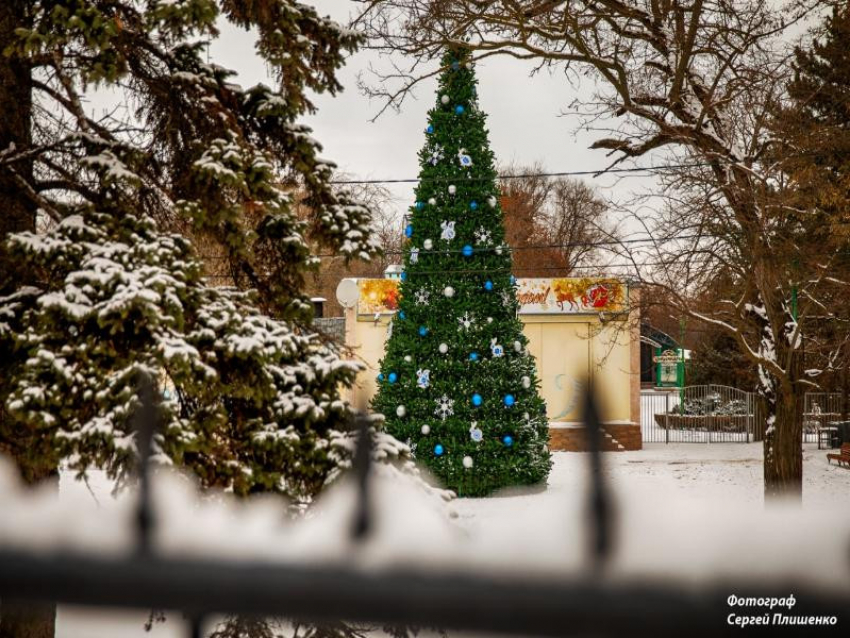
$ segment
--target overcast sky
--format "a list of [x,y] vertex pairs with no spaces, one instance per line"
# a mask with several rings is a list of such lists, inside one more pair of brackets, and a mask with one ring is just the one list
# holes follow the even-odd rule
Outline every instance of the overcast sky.
[[[542,162],[548,172],[594,170],[609,163],[603,151],[588,149],[594,138],[594,134],[578,131],[579,121],[576,115],[563,114],[578,94],[562,74],[550,75],[544,72],[529,78],[530,64],[506,58],[491,59],[478,64],[480,106],[487,113],[491,144],[499,164]],[[366,70],[370,61],[381,63],[373,51],[361,51],[351,57],[339,76],[346,90],[335,97],[327,95],[315,96],[318,113],[305,119],[324,148],[322,155],[336,162],[341,170],[360,178],[377,179],[415,178],[418,173],[418,152],[423,143],[427,111],[433,103],[437,78],[428,79],[417,88],[416,99],[406,101],[400,113],[387,111],[374,123],[369,121],[378,111],[381,105],[361,95],[356,86],[357,74]],[[246,86],[260,82],[273,84],[253,50],[253,35],[223,24],[222,37],[211,46],[211,61],[239,72],[239,82]],[[630,177],[619,181],[609,175],[599,178],[585,177],[605,195],[624,199],[635,189],[652,188],[652,180],[642,177]],[[320,13],[345,24],[357,6],[348,0],[326,0],[313,3]],[[399,211],[403,211],[413,200],[413,184],[389,186],[397,198]],[[581,86],[581,93],[589,92],[593,87]]]

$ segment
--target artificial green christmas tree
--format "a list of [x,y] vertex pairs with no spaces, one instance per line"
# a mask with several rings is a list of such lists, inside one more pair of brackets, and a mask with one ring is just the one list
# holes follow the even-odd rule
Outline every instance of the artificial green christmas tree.
[[402,441],[408,441],[417,458],[458,495],[485,495],[501,487],[538,483],[546,478],[551,464],[547,446],[547,423],[544,403],[538,394],[535,366],[518,318],[510,251],[506,243],[492,152],[489,147],[484,113],[478,108],[475,77],[467,51],[460,49],[445,53],[436,104],[430,112],[416,196],[405,232],[407,239],[398,310],[392,322],[373,407],[386,416],[386,430]]

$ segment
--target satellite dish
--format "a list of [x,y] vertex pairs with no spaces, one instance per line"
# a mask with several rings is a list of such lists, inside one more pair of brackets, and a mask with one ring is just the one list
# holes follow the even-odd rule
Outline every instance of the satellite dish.
[[354,308],[356,305],[359,298],[359,287],[356,279],[347,278],[342,280],[341,280],[337,287],[336,292],[337,299],[344,308]]

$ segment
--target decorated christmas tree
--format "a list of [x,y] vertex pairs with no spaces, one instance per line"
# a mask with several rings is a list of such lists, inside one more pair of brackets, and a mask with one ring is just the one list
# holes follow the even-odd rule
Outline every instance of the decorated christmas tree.
[[538,393],[535,366],[519,321],[510,250],[506,244],[494,163],[485,128],[485,115],[478,107],[475,75],[467,52],[461,49],[445,53],[436,104],[430,111],[415,202],[405,232],[407,240],[400,286],[401,300],[392,322],[373,407],[386,416],[386,430],[412,447],[417,459],[460,496],[484,495],[502,487],[537,483],[545,479],[550,467],[545,406]]

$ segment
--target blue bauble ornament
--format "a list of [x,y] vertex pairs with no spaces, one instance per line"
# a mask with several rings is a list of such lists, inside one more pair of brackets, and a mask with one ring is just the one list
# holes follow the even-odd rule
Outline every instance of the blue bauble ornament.
[[444,448],[441,444],[437,444],[434,448],[434,454],[437,456],[441,456],[444,452]]
[[511,275],[510,278],[510,282],[511,286],[512,286],[516,285],[516,281],[517,281],[515,276]]
[[511,447],[513,443],[513,438],[509,435],[505,435],[502,440],[503,444],[508,447]]
[[392,384],[396,382],[398,377],[396,373],[395,372],[391,372],[388,377],[388,381]]
[[412,237],[413,232],[413,228],[412,224],[408,224],[405,228],[405,236],[408,238]]
[[378,382],[382,382],[384,379],[385,378],[383,374],[381,373],[382,374],[378,374],[377,377]]
[[456,114],[460,115],[463,114],[465,109],[464,108],[462,105],[458,105],[455,109]]
[[407,273],[406,272],[402,272],[400,276],[400,278],[402,281],[406,281],[407,277]]
[[420,326],[418,330],[420,336],[425,337],[428,333],[428,328],[425,326]]
[[428,134],[433,134],[434,132],[434,127],[431,125],[429,125],[426,130]]
[[506,406],[509,407],[513,406],[515,402],[515,398],[512,394],[508,394],[504,397],[503,401]]
[[423,209],[425,205],[424,202],[420,201],[417,201],[415,205],[418,210],[422,210]]
[[452,70],[459,70],[460,66],[459,62],[457,61],[455,61],[451,63],[451,66]]
[[472,201],[470,204],[470,208],[471,210],[475,210],[478,208],[478,204],[476,201]]
[[398,313],[398,317],[400,320],[404,320],[406,317],[406,313],[402,310],[401,309]]
[[472,256],[473,252],[473,247],[470,245],[466,245],[462,248],[462,252],[463,256],[468,257]]
[[478,356],[477,352],[471,352],[469,356],[469,360],[472,361],[476,361],[478,360]]
[[492,281],[488,280],[487,280],[484,285],[485,290],[490,291],[492,291],[494,286]]
[[476,393],[472,395],[472,401],[473,405],[477,407],[481,405],[483,402],[483,400],[480,394]]

